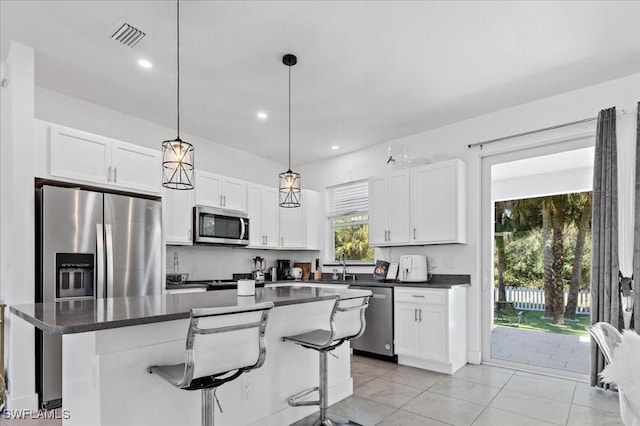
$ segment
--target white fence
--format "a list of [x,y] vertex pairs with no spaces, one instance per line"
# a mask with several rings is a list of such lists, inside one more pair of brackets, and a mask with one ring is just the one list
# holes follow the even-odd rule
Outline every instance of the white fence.
[[[513,287],[506,287],[506,302],[513,302],[516,309],[544,311],[546,306],[545,303],[545,290],[519,288]],[[590,292],[581,290],[578,295],[577,314],[586,314],[590,312],[591,301]],[[498,300],[499,289],[495,286],[494,291],[494,300]],[[564,306],[566,306],[568,295],[568,291],[564,290]]]

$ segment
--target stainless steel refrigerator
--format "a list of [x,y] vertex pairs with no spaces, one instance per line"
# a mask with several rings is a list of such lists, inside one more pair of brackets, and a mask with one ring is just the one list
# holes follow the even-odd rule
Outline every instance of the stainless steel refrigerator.
[[[139,198],[123,195],[45,185],[37,191],[37,219],[38,253],[37,265],[39,280],[36,291],[36,302],[53,302],[76,303],[97,298],[153,295],[161,293],[162,251],[161,203],[158,199]],[[62,338],[58,336],[37,332],[36,385],[42,408],[60,407],[62,394]]]

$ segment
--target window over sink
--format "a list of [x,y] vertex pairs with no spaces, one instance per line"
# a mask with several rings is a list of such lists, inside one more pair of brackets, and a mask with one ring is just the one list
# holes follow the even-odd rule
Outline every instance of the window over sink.
[[339,261],[343,253],[347,261],[351,263],[363,262],[370,263],[374,260],[374,250],[369,245],[369,217],[368,213],[369,203],[369,196],[368,183],[365,179],[327,188],[327,204],[328,218],[331,224],[330,229],[331,252],[328,257],[332,261]]

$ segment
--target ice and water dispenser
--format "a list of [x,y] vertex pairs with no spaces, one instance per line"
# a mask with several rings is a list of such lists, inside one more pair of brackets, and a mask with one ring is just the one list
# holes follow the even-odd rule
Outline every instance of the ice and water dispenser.
[[90,253],[56,253],[56,299],[61,299],[92,298],[95,296],[94,269],[94,255]]

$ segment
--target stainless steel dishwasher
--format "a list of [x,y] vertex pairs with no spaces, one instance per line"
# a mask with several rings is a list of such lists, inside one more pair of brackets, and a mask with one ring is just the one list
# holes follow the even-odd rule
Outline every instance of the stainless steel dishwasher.
[[369,301],[369,305],[365,312],[366,324],[366,328],[364,334],[360,337],[351,341],[351,346],[356,354],[368,355],[389,360],[395,360],[393,340],[393,288],[389,287],[384,287],[360,285],[350,285],[349,288],[370,290],[373,294]]

